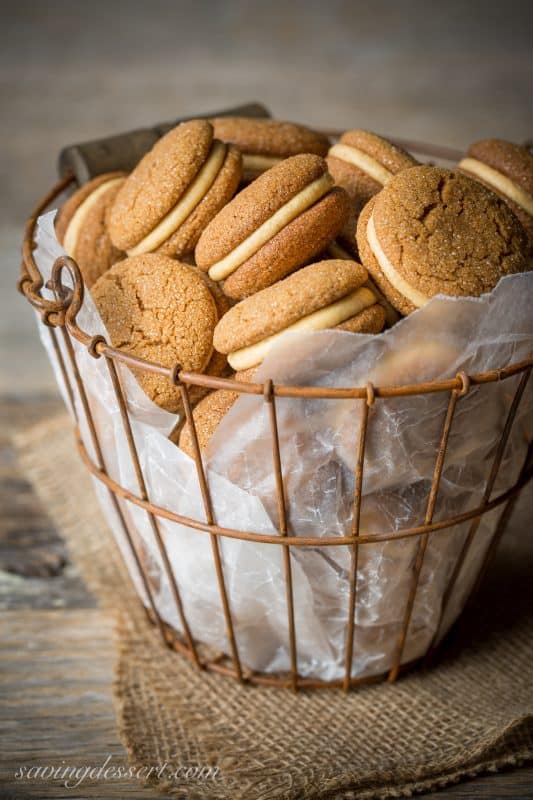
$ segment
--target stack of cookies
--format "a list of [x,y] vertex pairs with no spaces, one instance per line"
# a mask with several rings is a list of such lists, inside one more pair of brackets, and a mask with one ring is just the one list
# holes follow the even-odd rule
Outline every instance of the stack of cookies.
[[[475,143],[455,170],[419,164],[410,154],[378,135],[362,130],[346,131],[333,146],[323,134],[293,123],[235,117],[187,121],[163,136],[130,174],[112,173],[99,176],[73,194],[56,216],[56,232],[68,255],[76,259],[114,345],[152,362],[215,376],[232,375],[239,381],[252,381],[256,367],[285,332],[335,328],[350,333],[376,334],[426,303],[435,295],[476,296],[492,291],[502,276],[525,270],[533,251],[533,157],[527,149],[495,139]],[[197,388],[192,397],[202,450],[238,395],[224,390],[205,395]],[[181,411],[180,391],[166,379],[148,372],[137,373],[137,380],[154,403],[175,414]],[[191,434],[186,425],[174,437],[185,451],[191,453]]]

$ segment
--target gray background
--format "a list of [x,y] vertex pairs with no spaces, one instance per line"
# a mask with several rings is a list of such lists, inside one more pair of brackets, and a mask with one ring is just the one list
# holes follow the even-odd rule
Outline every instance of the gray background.
[[332,127],[361,126],[406,137],[459,146],[480,137],[495,135],[520,140],[533,135],[533,60],[531,55],[533,2],[382,2],[288,2],[206,2],[186,3],[151,0],[77,2],[70,0],[0,2],[3,45],[0,52],[2,119],[0,127],[0,242],[2,262],[0,273],[0,393],[5,394],[54,392],[51,373],[40,351],[29,310],[13,291],[23,222],[32,205],[54,180],[56,154],[62,145],[229,104],[261,98],[280,117]]

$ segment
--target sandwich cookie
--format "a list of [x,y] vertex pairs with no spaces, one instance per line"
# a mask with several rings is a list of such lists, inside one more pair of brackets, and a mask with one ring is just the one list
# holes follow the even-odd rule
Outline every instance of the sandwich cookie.
[[[99,278],[93,287],[92,295],[108,333],[112,345],[136,356],[170,368],[178,364],[186,371],[203,372],[209,368],[213,354],[213,333],[218,320],[218,312],[214,298],[205,281],[193,268],[166,256],[158,254],[148,254],[128,258],[116,264]],[[181,411],[181,397],[178,389],[168,378],[139,369],[133,371],[140,385],[154,403],[173,413]]]
[[370,200],[359,217],[357,239],[361,260],[375,282],[392,305],[402,313],[407,314],[424,305],[433,295],[479,296],[492,290],[502,276],[526,269],[526,238],[522,227],[507,205],[491,191],[462,174],[434,166],[418,166],[403,171],[394,177],[380,193]]
[[181,124],[164,135],[143,158],[118,192],[109,216],[108,227],[112,242],[131,256],[153,252],[180,257],[192,251],[204,227],[231,198],[237,189],[242,171],[241,156],[237,148],[214,139],[212,126],[205,120],[193,120]]
[[479,141],[471,145],[465,158],[460,161],[458,169],[479,181],[497,193],[509,206],[522,224],[528,237],[529,251],[533,256],[533,155],[527,148],[499,139],[488,139]]
[[330,148],[327,159],[328,167],[337,184],[346,190],[352,202],[351,214],[341,234],[343,240],[348,246],[351,252],[356,252],[356,235],[357,219],[364,205],[387,184],[392,177],[404,169],[417,165],[418,163],[409,153],[376,134],[363,130],[356,129],[344,133],[338,142]]
[[228,355],[228,362],[237,371],[247,370],[260,364],[269,351],[287,331],[315,331],[330,328],[363,333],[377,333],[382,330],[385,322],[385,313],[373,292],[363,285],[368,277],[366,269],[358,263],[339,260],[330,260],[312,264],[283,280],[242,301],[229,310],[214,329],[214,348]]
[[202,234],[195,251],[196,264],[208,273],[212,280],[223,281],[225,294],[234,299],[244,298],[276,282],[309,261],[328,246],[343,227],[349,214],[349,198],[342,188],[333,187],[333,179],[328,172],[325,160],[317,155],[303,154],[286,159],[263,174],[241,192],[215,217]]
[[107,232],[106,220],[117,193],[125,180],[125,173],[115,172],[100,175],[82,186],[69,198],[57,213],[54,224],[58,240],[63,246],[67,254],[77,262],[86,285],[89,289],[99,277],[116,262],[124,258],[124,253],[113,245]]
[[[193,414],[196,424],[200,449],[204,450],[216,428],[223,417],[238,398],[240,393],[229,390],[205,390],[209,393],[201,399],[194,408]],[[187,454],[193,457],[192,439],[187,421],[184,417],[168,436],[170,440],[181,447]],[[252,382],[256,368],[228,375],[233,380],[246,383]],[[190,396],[194,389],[200,387],[191,387],[189,391]]]
[[215,137],[223,141],[236,145],[243,155],[243,180],[248,182],[254,179],[260,174],[288,157],[302,153],[310,153],[322,156],[326,156],[330,143],[326,136],[301,125],[269,119],[238,117],[220,117],[211,119]]
[[[205,450],[213,434],[223,418],[238,398],[239,394],[228,390],[216,390],[204,397],[193,410],[193,417],[199,445],[201,451]],[[189,457],[194,458],[194,452],[192,436],[189,424],[185,422],[180,431],[177,444]]]
[[[385,312],[387,326],[391,327],[400,320],[400,316],[396,310],[379,289],[372,279],[369,276],[364,285],[368,287],[376,296],[380,305],[382,305]],[[328,246],[326,258],[337,259],[341,259],[353,261],[353,258],[336,240]]]

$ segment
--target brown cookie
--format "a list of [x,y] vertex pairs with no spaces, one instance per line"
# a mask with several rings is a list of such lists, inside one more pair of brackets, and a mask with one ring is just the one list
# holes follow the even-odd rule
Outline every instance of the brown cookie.
[[334,233],[339,230],[341,221],[349,212],[349,201],[345,192],[339,187],[334,187],[326,195],[284,227],[230,276],[224,281],[224,292],[231,298],[242,298],[271,285],[294,271],[294,266],[309,263],[319,253],[326,248]]
[[[134,355],[167,367],[174,367],[177,363],[186,371],[203,372],[208,368],[213,353],[212,338],[218,315],[216,303],[204,280],[189,266],[157,253],[128,258],[116,264],[99,278],[93,287],[92,295],[108,332],[112,345]],[[180,390],[168,379],[139,369],[133,372],[146,393],[157,405],[173,413],[181,410]]]
[[367,205],[359,218],[357,240],[361,259],[378,286],[395,308],[406,314],[423,305],[434,295],[478,296],[493,289],[503,275],[525,270],[526,241],[524,231],[513,213],[496,195],[466,176],[446,169],[429,166],[418,166],[400,172]]
[[192,251],[204,227],[231,198],[238,187],[242,169],[241,156],[237,149],[214,139],[212,126],[205,120],[192,120],[179,125],[161,138],[139,163],[117,195],[108,220],[109,233],[114,244],[132,255],[156,252],[179,257]]
[[340,235],[343,241],[349,248],[351,253],[357,254],[356,237],[357,220],[364,206],[395,174],[418,163],[409,153],[376,134],[363,130],[356,129],[344,133],[338,142],[330,148],[327,159],[328,168],[336,183],[346,190],[352,202],[351,214]]
[[[226,390],[216,390],[204,397],[193,410],[193,417],[200,451],[205,450],[213,434],[223,418],[238,398],[239,393]],[[189,457],[194,458],[194,452],[192,436],[189,424],[185,422],[179,434],[178,445]]]
[[533,254],[533,154],[526,148],[504,140],[496,139],[487,139],[476,142],[469,147],[467,155],[458,165],[458,169],[496,192],[510,207],[522,224],[528,237],[530,254]]
[[102,174],[79,188],[65,203],[56,215],[55,226],[57,237],[69,256],[76,260],[86,285],[89,289],[99,277],[116,262],[124,258],[124,253],[113,246],[107,232],[106,223],[109,210],[125,178],[125,174],[120,172]]
[[329,260],[310,265],[281,281],[242,301],[229,310],[216,327],[214,337],[215,349],[227,354],[230,365],[237,370],[247,370],[261,363],[268,352],[278,339],[287,331],[308,331],[344,326],[345,330],[357,330],[361,332],[376,332],[383,327],[385,316],[381,307],[359,320],[361,314],[377,305],[377,297],[364,284],[368,277],[366,270],[359,263],[340,260]]
[[301,125],[269,119],[238,117],[219,117],[211,120],[214,128],[214,135],[223,141],[236,145],[243,155],[243,180],[250,181],[285,158],[302,153],[311,153],[325,157],[329,146],[329,139],[322,134]]
[[291,157],[264,173],[223,208],[202,234],[195,251],[196,262],[213,280],[224,281],[224,290],[227,295],[236,299],[248,296],[292,272],[321,251],[339,232],[346,220],[348,212],[347,199],[342,189],[332,190],[333,181],[327,170],[325,160],[318,156],[305,154]]

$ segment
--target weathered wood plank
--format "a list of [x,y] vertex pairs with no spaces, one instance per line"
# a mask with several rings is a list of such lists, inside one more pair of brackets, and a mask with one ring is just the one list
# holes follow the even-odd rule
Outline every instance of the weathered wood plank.
[[[31,487],[19,470],[15,455],[9,443],[9,437],[15,430],[30,425],[42,417],[56,413],[61,407],[59,396],[32,397],[4,397],[0,402],[0,610],[11,608],[37,608],[82,607],[94,606],[95,602],[80,579],[77,570],[70,562],[65,544],[46,514]],[[51,454],[51,469],[54,462]]]
[[2,703],[2,765],[0,771],[0,796],[4,798],[111,798],[153,798],[160,795],[135,780],[83,780],[78,788],[65,788],[60,780],[25,780],[15,778],[21,767],[99,767],[110,757],[109,765],[127,767],[127,756],[117,734],[112,695],[112,674],[115,655],[112,634],[113,619],[98,609],[50,611],[9,611],[3,615],[1,624],[2,652],[0,663],[0,696]]

